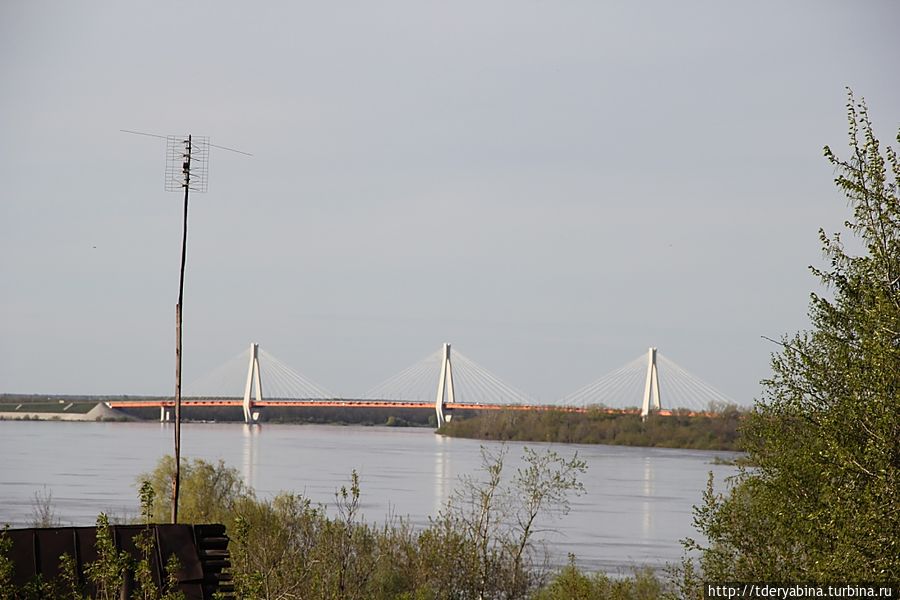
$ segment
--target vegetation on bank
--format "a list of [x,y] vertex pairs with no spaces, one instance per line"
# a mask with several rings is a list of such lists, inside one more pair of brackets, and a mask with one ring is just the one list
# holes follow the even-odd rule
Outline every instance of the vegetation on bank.
[[[258,500],[232,468],[195,461],[182,470],[184,500],[179,507],[187,520],[225,522],[231,536],[232,569],[237,597],[248,599],[286,597],[359,599],[418,598],[527,598],[546,583],[549,576],[544,555],[535,543],[537,515],[556,515],[568,513],[570,496],[583,491],[579,478],[587,465],[576,456],[566,459],[549,450],[540,453],[525,449],[524,466],[508,475],[505,468],[506,450],[493,454],[484,449],[482,476],[463,479],[443,510],[423,529],[414,529],[402,518],[382,525],[366,523],[360,516],[361,488],[356,473],[336,492],[331,514],[298,494],[283,493],[271,500]],[[168,457],[147,477],[155,489],[167,489],[175,465]],[[158,495],[154,507],[155,514],[166,514],[170,508],[168,496]]]
[[699,529],[710,541],[699,545],[703,577],[716,581],[845,581],[900,582],[900,507],[896,496],[900,487],[900,197],[900,162],[894,149],[880,149],[864,102],[857,102],[851,93],[848,100],[850,157],[842,160],[826,146],[824,155],[836,171],[835,183],[847,198],[852,214],[845,225],[865,249],[860,256],[849,254],[839,236],[819,232],[827,267],[812,270],[830,294],[811,296],[809,313],[812,329],[782,338],[772,359],[772,374],[764,383],[764,399],[742,424],[742,444],[755,466],[740,476],[735,487],[723,495],[709,487],[695,519]]
[[[231,569],[236,597],[247,600],[284,598],[329,599],[528,599],[555,600],[568,597],[571,584],[597,590],[618,589],[618,598],[653,599],[666,586],[650,572],[642,572],[629,583],[615,583],[604,577],[583,575],[571,564],[560,580],[551,570],[542,547],[536,543],[538,518],[567,514],[571,497],[584,491],[579,480],[587,465],[576,456],[564,458],[552,451],[524,450],[524,466],[509,474],[505,467],[506,451],[494,453],[484,450],[482,476],[464,478],[445,506],[424,528],[415,529],[400,518],[384,524],[369,524],[360,517],[361,492],[358,475],[352,472],[348,484],[337,490],[331,512],[294,493],[283,493],[270,500],[258,499],[233,468],[200,460],[187,461],[182,470],[182,499],[179,512],[186,523],[219,522],[227,525],[231,541]],[[89,581],[103,584],[103,597],[111,596],[129,569],[138,581],[145,567],[109,547],[105,517],[99,521],[98,549],[103,559],[89,568]],[[153,472],[140,476],[143,518],[169,514],[174,459],[165,456]],[[5,598],[83,598],[84,589],[70,575],[62,582],[36,582],[23,591],[12,588],[8,562],[0,555],[0,595]],[[173,590],[151,590],[149,583],[144,598],[174,598]]]
[[667,416],[649,415],[645,422],[638,414],[609,413],[599,408],[583,413],[566,412],[561,410],[535,411],[486,411],[468,418],[454,419],[439,429],[439,433],[450,436],[507,441],[533,441],[590,444],[601,444],[718,450],[740,450],[739,426],[743,413],[733,406],[709,415],[694,415],[686,411]]

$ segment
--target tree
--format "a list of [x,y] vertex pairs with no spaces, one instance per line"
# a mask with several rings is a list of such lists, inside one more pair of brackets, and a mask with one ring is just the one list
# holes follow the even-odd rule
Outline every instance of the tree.
[[842,160],[826,146],[823,154],[836,170],[835,183],[847,198],[853,216],[844,224],[865,250],[858,255],[851,254],[839,234],[819,232],[827,267],[810,269],[831,294],[812,294],[810,304],[811,330],[782,338],[779,351],[772,357],[772,376],[763,382],[764,396],[743,427],[743,443],[756,467],[743,473],[728,496],[715,495],[710,486],[695,521],[711,542],[702,551],[701,564],[706,580],[900,581],[900,403],[900,165],[895,151],[888,146],[883,152],[874,134],[865,101],[857,101],[848,89],[850,157]]
[[[569,496],[582,494],[584,490],[579,478],[586,472],[587,464],[576,455],[566,458],[549,449],[539,452],[525,447],[523,453],[523,465],[510,478],[504,478],[504,467],[508,450],[505,446],[495,453],[482,446],[482,467],[484,478],[464,477],[445,508],[419,537],[419,551],[424,560],[421,568],[426,580],[422,588],[442,591],[440,597],[525,599],[547,582],[546,556],[541,556],[535,542],[539,520],[567,514],[570,506]],[[452,580],[443,580],[447,573],[452,573]]]
[[[236,507],[241,503],[253,498],[253,491],[247,487],[237,469],[226,466],[222,459],[215,464],[197,458],[183,462],[181,469],[181,486],[179,506],[180,522],[185,523],[212,523],[219,522],[228,525],[236,513]],[[157,517],[170,514],[172,499],[170,491],[176,467],[175,459],[168,455],[161,458],[152,472],[139,475],[137,481],[139,485],[148,481],[153,491],[153,499],[151,513]]]

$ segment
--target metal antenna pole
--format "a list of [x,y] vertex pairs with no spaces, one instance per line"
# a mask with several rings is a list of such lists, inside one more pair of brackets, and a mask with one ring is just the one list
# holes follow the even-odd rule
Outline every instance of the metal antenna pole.
[[178,301],[176,305],[176,363],[174,448],[175,458],[175,471],[172,483],[172,500],[171,517],[172,523],[177,523],[180,485],[181,394],[182,384],[182,326],[184,279],[185,275],[189,193],[191,189],[200,193],[207,192],[209,148],[213,147],[248,156],[253,155],[233,148],[211,144],[208,137],[188,135],[186,139],[178,136],[162,136],[151,133],[122,129],[125,133],[167,139],[167,158],[165,176],[165,190],[173,192],[184,190],[183,226]]
[[188,135],[183,165],[184,184],[184,198],[183,229],[180,270],[178,301],[176,307],[176,363],[174,443],[175,461],[175,471],[173,483],[171,520],[174,525],[178,522],[178,506],[180,487],[180,445],[181,423],[182,351],[182,314],[184,281],[186,258],[187,229],[188,223],[188,207],[190,183],[190,174],[192,147],[192,136]]

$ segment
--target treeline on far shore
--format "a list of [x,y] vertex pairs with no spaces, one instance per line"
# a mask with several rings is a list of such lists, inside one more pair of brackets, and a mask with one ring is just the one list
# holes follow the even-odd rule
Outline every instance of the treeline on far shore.
[[468,418],[451,420],[438,431],[447,436],[506,441],[534,441],[567,443],[600,444],[741,451],[739,427],[743,412],[735,407],[728,407],[714,413],[699,415],[685,411],[675,411],[670,415],[649,415],[645,421],[637,414],[608,413],[600,407],[584,413],[567,412],[562,410],[530,411],[509,410],[484,412]]

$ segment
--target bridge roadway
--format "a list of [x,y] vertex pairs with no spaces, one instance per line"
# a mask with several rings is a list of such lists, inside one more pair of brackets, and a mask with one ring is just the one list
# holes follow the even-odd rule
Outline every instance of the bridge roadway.
[[[253,402],[252,407],[320,407],[343,408],[393,408],[434,409],[435,403],[380,400],[263,400],[258,402]],[[610,414],[640,414],[640,409],[629,409],[570,407],[549,405],[491,404],[455,403],[445,405],[445,409],[470,410],[558,411],[574,413],[585,413],[591,410],[598,410]],[[174,407],[174,400],[136,400],[134,401],[109,401],[110,408],[145,408]],[[220,400],[204,399],[202,400],[182,400],[181,407],[243,407],[243,401],[238,399]],[[658,414],[667,416],[672,414],[670,410],[658,410]]]

